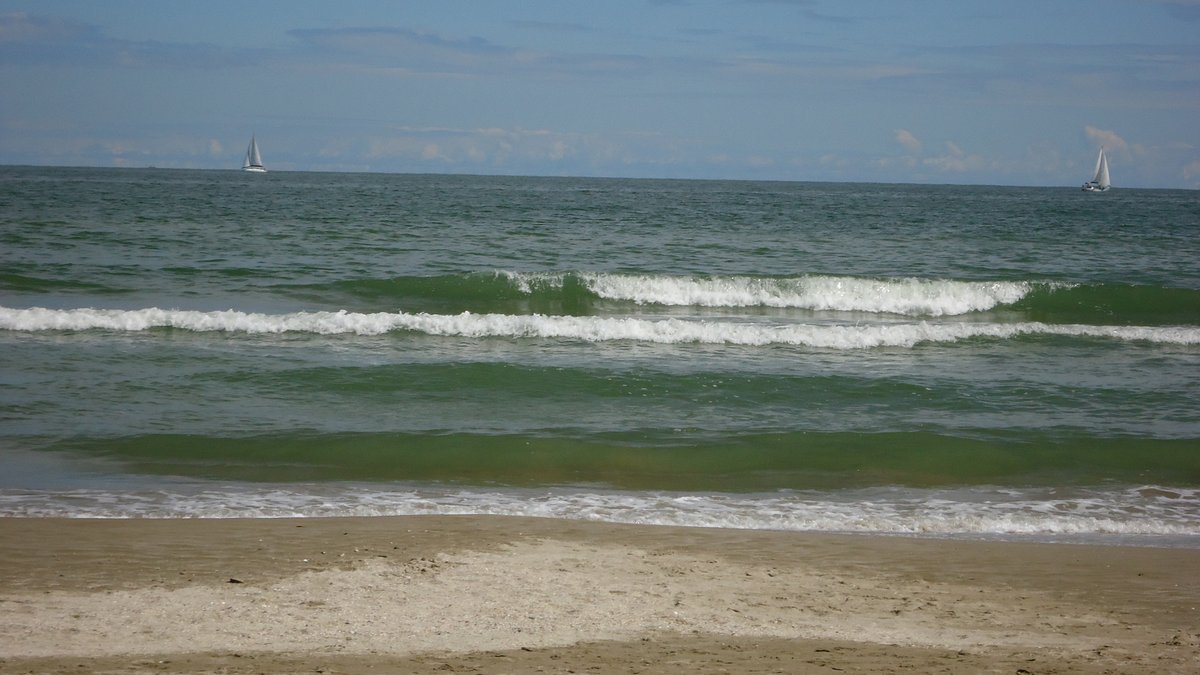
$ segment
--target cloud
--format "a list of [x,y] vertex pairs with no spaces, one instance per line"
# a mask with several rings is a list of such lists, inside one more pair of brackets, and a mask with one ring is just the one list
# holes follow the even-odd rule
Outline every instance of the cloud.
[[496,74],[557,75],[565,73],[576,74],[623,74],[644,72],[651,60],[642,57],[618,54],[575,54],[543,52],[500,45],[478,37],[454,38],[397,27],[372,27],[366,28],[316,29],[295,29],[288,34],[300,41],[302,49],[310,56],[318,57],[325,63],[334,60],[371,69],[377,73],[382,66],[395,73],[412,74],[487,76]]
[[516,56],[516,50],[494,45],[481,38],[449,39],[437,35],[400,28],[386,27],[322,29],[296,29],[288,32],[304,45],[327,56],[333,54],[373,59],[378,58],[402,62],[408,61],[472,67],[477,67],[487,60],[511,60]]
[[[662,134],[639,132],[605,133],[584,133],[552,129],[419,127],[394,127],[363,140],[331,148],[325,158],[334,162],[362,160],[370,163],[370,170],[412,171],[494,172],[503,174],[582,175],[621,175],[633,168],[651,168],[648,175],[661,175],[660,168],[676,166],[682,155],[676,141]],[[750,158],[738,166],[757,166],[757,158]],[[708,161],[692,157],[693,162],[707,165]]]
[[[371,27],[295,29],[287,33],[300,42],[297,55],[378,74],[487,77],[499,74],[507,76],[604,76],[625,77],[659,73],[709,75],[740,80],[747,76],[841,82],[848,80],[880,81],[927,76],[936,71],[903,63],[868,61],[860,62],[828,61],[842,53],[837,49],[804,43],[750,38],[751,52],[782,54],[781,58],[758,57],[741,53],[711,56],[665,55],[644,55],[635,53],[547,51],[509,46],[477,37],[452,37],[400,27]],[[594,30],[584,25],[521,21],[513,24],[529,29],[582,32]]]
[[960,146],[950,141],[945,141],[946,152],[940,156],[924,158],[922,165],[944,172],[963,173],[980,170],[987,167],[987,161],[978,154],[968,154],[962,150]]
[[895,140],[905,148],[913,153],[919,153],[922,148],[922,143],[908,130],[900,129],[895,131]]
[[812,0],[741,0],[742,4],[790,6],[799,9],[802,16],[810,20],[838,24],[849,24],[854,23],[858,20],[845,16],[828,14],[812,9],[817,3]]
[[472,164],[489,163],[497,166],[514,159],[525,161],[558,161],[574,153],[576,147],[590,141],[585,135],[541,130],[483,128],[479,129],[425,128],[399,128],[388,134],[372,138],[369,144],[369,157],[378,160],[435,160],[449,164]]
[[1186,181],[1194,188],[1200,188],[1200,160],[1196,160],[1182,167],[1182,173]]
[[550,32],[576,33],[585,32],[593,32],[593,29],[583,24],[567,22],[553,22],[530,20],[515,20],[510,22],[510,25],[518,28]]
[[95,36],[95,29],[80,22],[62,18],[31,15],[24,12],[0,15],[0,44],[8,45],[15,44],[31,44],[51,42],[59,42]]
[[1168,13],[1175,18],[1187,21],[1200,21],[1200,1],[1194,0],[1142,0],[1150,4],[1158,4],[1163,5]]
[[1085,133],[1089,139],[1111,149],[1118,150],[1125,150],[1129,147],[1125,140],[1112,130],[1104,130],[1089,125],[1085,127]]
[[0,15],[0,63],[27,65],[31,64],[82,67],[106,65],[124,67],[164,66],[187,68],[221,67],[246,64],[260,60],[267,52],[263,50],[222,48],[207,44],[123,40],[107,36],[96,26],[70,19],[21,13]]

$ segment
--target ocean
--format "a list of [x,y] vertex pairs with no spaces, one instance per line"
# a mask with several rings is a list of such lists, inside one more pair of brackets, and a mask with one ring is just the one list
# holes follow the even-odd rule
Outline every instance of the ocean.
[[0,516],[208,518],[433,514],[493,514],[712,527],[1200,547],[1200,191],[957,186],[169,170],[0,167]]

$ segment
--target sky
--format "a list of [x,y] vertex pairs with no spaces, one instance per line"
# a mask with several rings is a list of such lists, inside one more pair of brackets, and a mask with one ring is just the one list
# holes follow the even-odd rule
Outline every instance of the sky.
[[0,164],[239,169],[251,136],[257,137],[267,169],[278,170],[1076,186],[1090,179],[1100,146],[1107,148],[1114,187],[1200,188],[1200,0],[988,0],[532,0],[324,1],[0,0]]

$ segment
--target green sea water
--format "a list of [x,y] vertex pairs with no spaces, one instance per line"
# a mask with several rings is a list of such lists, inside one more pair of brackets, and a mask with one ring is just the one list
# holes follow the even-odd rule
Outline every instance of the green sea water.
[[207,517],[419,513],[497,513],[714,526],[1080,539],[1124,538],[1200,546],[1200,193],[1125,189],[1085,195],[1079,189],[358,174],[271,173],[0,167],[0,515]]

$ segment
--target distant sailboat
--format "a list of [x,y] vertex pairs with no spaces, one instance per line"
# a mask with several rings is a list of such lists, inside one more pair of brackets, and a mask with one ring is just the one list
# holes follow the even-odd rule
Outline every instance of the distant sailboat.
[[247,149],[243,167],[243,171],[265,173],[266,171],[255,139],[252,135],[251,141]]
[[1101,147],[1097,160],[1093,179],[1082,186],[1082,191],[1093,192],[1100,192],[1107,191],[1111,186],[1108,163],[1105,152],[1103,147]]

